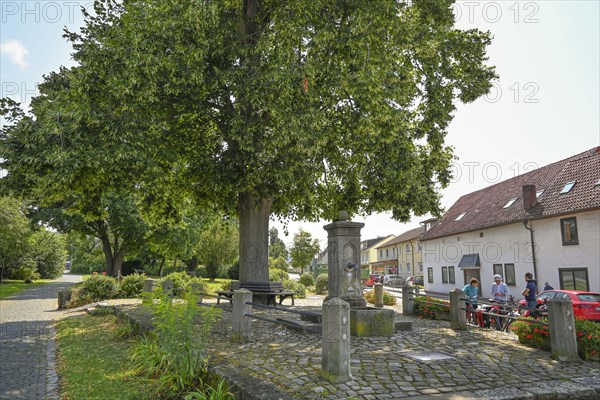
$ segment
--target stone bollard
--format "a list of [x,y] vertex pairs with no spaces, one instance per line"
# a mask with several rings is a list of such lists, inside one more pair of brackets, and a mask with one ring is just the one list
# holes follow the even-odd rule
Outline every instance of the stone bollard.
[[245,289],[241,289],[234,291],[233,298],[232,322],[233,334],[232,339],[234,342],[243,343],[249,340],[251,335],[251,319],[244,315],[252,313],[252,306],[245,303],[248,302],[252,302],[253,296],[252,291]]
[[402,303],[403,315],[414,315],[414,307],[413,288],[412,286],[404,285],[402,288]]
[[563,362],[574,362],[581,361],[578,355],[576,332],[572,303],[569,299],[557,298],[548,301],[548,312],[551,352],[551,357],[556,360]]
[[322,313],[322,376],[328,381],[335,384],[347,382],[353,380],[350,369],[350,305],[346,302],[338,298],[333,298],[323,304]]
[[171,299],[175,296],[173,292],[174,286],[173,282],[169,280],[164,280],[166,281],[161,282],[161,284],[163,295],[165,295]]
[[383,307],[383,284],[381,283],[375,283],[374,286],[374,307],[381,308]]
[[153,291],[154,289],[155,280],[150,278],[148,278],[144,280],[144,286],[143,291],[147,293],[149,293]]
[[455,330],[466,330],[466,311],[460,309],[463,306],[465,306],[465,301],[459,299],[464,298],[464,292],[459,289],[454,289],[449,292],[450,298],[450,306],[451,328]]
[[58,291],[58,309],[63,309],[67,306],[66,305],[71,298],[72,294],[71,290],[62,290]]

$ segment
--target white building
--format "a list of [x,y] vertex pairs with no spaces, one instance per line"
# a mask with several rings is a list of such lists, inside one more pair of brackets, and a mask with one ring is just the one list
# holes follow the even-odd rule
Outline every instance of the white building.
[[545,281],[556,289],[574,289],[600,292],[600,146],[582,153],[461,197],[422,237],[425,287],[427,291],[445,293],[455,288],[462,288],[473,277],[480,279],[483,297],[488,296],[493,274],[498,273],[502,275],[512,294],[518,298],[525,285],[524,273],[532,272],[538,283],[538,291],[542,291]]

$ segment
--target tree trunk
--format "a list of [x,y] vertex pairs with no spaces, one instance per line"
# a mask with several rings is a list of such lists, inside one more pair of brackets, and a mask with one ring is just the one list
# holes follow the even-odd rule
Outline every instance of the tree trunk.
[[163,256],[162,259],[159,269],[158,274],[158,276],[162,276],[162,273],[163,269],[166,259],[167,258]]
[[247,193],[239,195],[238,204],[239,227],[240,239],[240,255],[239,278],[241,282],[252,282],[269,283],[268,255],[268,242],[269,236],[268,232],[270,212],[273,200],[272,198],[260,198],[253,194]]
[[118,244],[118,238],[115,237],[115,245],[111,247],[111,243],[108,236],[102,236],[101,239],[106,262],[106,272],[107,276],[119,277],[121,273],[124,256],[125,254],[122,248]]

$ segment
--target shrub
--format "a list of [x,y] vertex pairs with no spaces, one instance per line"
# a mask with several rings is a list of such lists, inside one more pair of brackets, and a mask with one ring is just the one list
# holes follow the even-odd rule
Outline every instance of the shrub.
[[227,278],[233,280],[239,280],[239,261],[236,261],[235,263],[230,266],[227,270]]
[[318,274],[315,284],[315,290],[316,294],[326,294],[328,291],[328,275],[326,274],[320,274],[319,276]]
[[315,285],[315,281],[313,275],[310,273],[306,272],[301,275],[298,282],[306,287],[314,286]]
[[54,232],[43,230],[33,233],[31,240],[31,244],[30,256],[33,261],[40,276],[45,279],[54,279],[61,276],[65,268],[67,255],[64,238],[59,234]]
[[302,284],[293,280],[289,279],[283,281],[283,286],[285,290],[294,291],[296,292],[296,297],[299,298],[306,298],[306,287]]
[[269,268],[269,280],[271,281],[282,282],[290,278],[288,272],[280,269],[271,268],[270,270]]
[[432,319],[436,319],[436,314],[439,316],[440,313],[449,312],[449,301],[427,296],[416,296],[414,299],[414,313],[419,316],[423,318]]
[[119,289],[117,281],[112,277],[101,275],[92,275],[89,279],[84,282],[81,292],[82,297],[93,302],[103,300],[110,299],[116,297]]
[[[386,291],[383,291],[383,304],[388,306],[395,305],[397,304],[397,300],[395,296],[394,296],[390,293]],[[364,296],[367,302],[373,304],[375,304],[375,291],[373,290],[371,291],[365,292]]]
[[577,338],[579,355],[584,359],[593,359],[600,360],[600,323],[588,320],[576,319],[575,323]]
[[27,283],[30,283],[36,279],[40,279],[40,275],[35,271],[35,265],[34,267],[30,261],[29,263],[22,265],[15,269],[10,270],[9,278],[17,280],[22,280]]
[[144,282],[145,276],[140,274],[135,274],[129,275],[124,277],[120,285],[119,296],[125,298],[134,298],[138,297],[142,294],[144,286]]
[[173,281],[173,295],[176,297],[182,297],[185,292],[190,289],[192,284],[196,284],[200,285],[200,291],[205,292],[207,291],[207,284],[201,278],[195,277],[191,277],[185,272],[173,272],[161,279],[161,282],[168,280]]
[[[194,296],[189,290],[184,293],[184,302],[171,302],[160,289],[152,294],[150,302],[157,334],[152,339],[146,338],[134,348],[132,358],[137,372],[158,380],[159,384],[156,395],[160,398],[182,398],[185,393],[200,387],[206,375],[207,360],[206,349],[207,345],[206,338],[220,311],[213,307],[201,307],[196,304]],[[200,333],[196,332],[196,325],[195,320],[199,314],[201,318]]]

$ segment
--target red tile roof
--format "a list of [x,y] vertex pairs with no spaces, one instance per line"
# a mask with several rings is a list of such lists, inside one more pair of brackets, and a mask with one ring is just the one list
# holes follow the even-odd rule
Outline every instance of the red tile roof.
[[[424,234],[421,240],[425,240],[522,221],[524,218],[540,219],[589,210],[600,209],[600,147],[595,147],[585,152],[534,170],[472,193],[462,196],[431,229]],[[537,203],[527,212],[524,210],[522,189],[523,185],[535,185],[537,191],[545,190],[537,199]],[[564,194],[560,194],[565,185],[572,181],[577,181],[570,192]],[[518,199],[509,207],[503,208],[510,199],[515,197]],[[456,218],[464,213],[464,217],[456,222]]]

